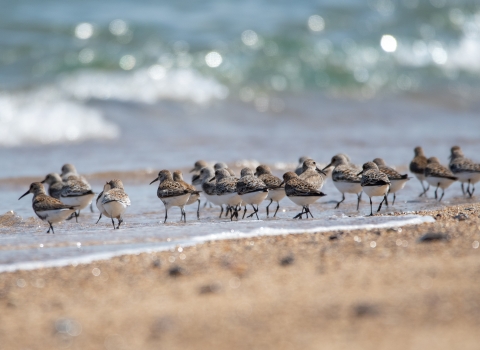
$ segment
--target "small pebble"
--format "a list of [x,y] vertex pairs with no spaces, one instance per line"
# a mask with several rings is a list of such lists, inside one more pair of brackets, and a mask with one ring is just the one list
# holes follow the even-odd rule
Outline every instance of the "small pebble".
[[360,317],[375,316],[379,314],[378,306],[377,308],[375,305],[370,304],[358,304],[353,307],[354,315],[358,317]]
[[185,274],[185,270],[178,266],[174,266],[170,268],[168,272],[171,277],[178,277]]
[[459,221],[464,221],[468,219],[468,215],[467,215],[463,213],[460,213],[453,218],[456,219]]
[[418,240],[419,243],[427,243],[435,241],[448,241],[449,239],[448,235],[443,234],[439,233],[427,233],[418,238]]
[[280,261],[280,265],[285,266],[287,266],[293,264],[294,260],[294,257],[292,256],[287,256],[283,258]]

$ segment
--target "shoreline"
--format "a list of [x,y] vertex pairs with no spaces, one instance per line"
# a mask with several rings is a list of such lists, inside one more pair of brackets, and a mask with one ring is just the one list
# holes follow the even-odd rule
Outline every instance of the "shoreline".
[[[332,349],[387,347],[393,349],[420,348],[429,345],[439,349],[474,349],[480,340],[477,330],[480,323],[480,286],[477,282],[479,274],[480,204],[468,204],[419,213],[435,217],[435,222],[397,228],[294,234],[213,241],[162,252],[127,255],[83,265],[0,273],[0,336],[3,348],[53,349],[58,348],[128,348],[156,349],[160,346],[170,349],[183,348],[251,348],[286,349],[303,347],[309,349],[327,346]],[[427,237],[423,244],[419,238],[428,233],[438,235]]]

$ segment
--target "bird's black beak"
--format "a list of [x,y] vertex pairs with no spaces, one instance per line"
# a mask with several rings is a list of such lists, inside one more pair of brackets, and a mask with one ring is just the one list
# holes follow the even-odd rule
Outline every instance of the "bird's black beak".
[[19,200],[24,197],[30,193],[30,189],[20,197],[19,197],[18,201]]
[[215,181],[215,177],[214,177],[210,179],[209,182],[213,181],[214,179]]
[[322,174],[326,176],[328,175],[322,170],[317,167],[316,170],[317,172]]
[[282,181],[279,186],[280,187],[286,182],[284,181]]
[[195,169],[197,168],[194,168],[189,171],[189,173],[191,173],[197,170]]
[[159,180],[158,176],[157,178],[150,183],[150,185]]
[[40,182],[42,183],[43,185],[46,181],[46,178]]
[[321,170],[324,171],[333,165],[332,164],[331,162],[330,164],[329,164],[325,167]]
[[359,176],[363,174],[363,169],[361,172],[356,175]]

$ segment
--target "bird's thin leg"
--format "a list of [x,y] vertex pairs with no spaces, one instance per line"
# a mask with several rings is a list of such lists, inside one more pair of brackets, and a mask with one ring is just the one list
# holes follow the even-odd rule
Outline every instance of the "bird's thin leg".
[[165,208],[165,216],[164,223],[166,223],[168,215],[168,210],[169,209]]
[[444,189],[442,189],[442,194],[439,200],[439,203],[441,201],[444,195]]
[[438,183],[436,188],[435,191],[435,199],[439,198],[437,196],[437,194],[438,188],[440,184]]
[[223,205],[221,205],[221,211],[219,217],[220,218],[221,218],[224,210]]
[[392,207],[394,205],[396,198],[396,193],[394,193],[393,196],[394,200],[393,198]]
[[277,203],[277,207],[274,214],[274,216],[275,218],[278,211],[280,206],[278,201]]
[[345,200],[345,196],[343,192],[342,194],[342,200],[338,202],[335,208],[333,209],[338,209],[341,203]]
[[[461,181],[461,186],[462,194],[465,195],[464,183],[462,182]],[[467,188],[467,193],[468,191],[468,186]]]
[[259,220],[258,211],[259,211],[259,207],[258,204],[256,210],[255,208],[252,204],[253,209],[254,207],[256,218],[257,216],[257,220]]
[[425,187],[423,181],[419,179],[420,182],[423,190],[419,196],[420,197],[421,197],[425,194],[426,194],[427,189]]
[[242,217],[242,221],[245,217],[245,215],[247,211],[247,207],[245,204],[244,211],[243,216]]
[[271,199],[269,204],[268,204],[266,208],[267,218],[269,217],[269,206],[272,204],[273,200],[274,199]]
[[123,219],[121,219],[121,216],[118,220],[118,224],[117,229],[119,229],[121,224],[123,223]]
[[77,212],[75,212],[75,215],[76,223],[78,223],[78,218],[80,215],[80,209],[77,214]]
[[475,190],[474,184],[472,184],[472,190],[470,194],[470,197],[472,197]]
[[302,211],[293,218],[295,219],[302,219],[302,217],[305,212],[305,206],[303,206],[302,209]]
[[227,209],[225,215],[225,217],[228,217],[229,213],[231,212],[232,208],[230,205],[227,205]]
[[203,204],[203,208],[207,208],[206,207],[208,203],[208,201],[205,201],[204,206]]
[[308,218],[308,212],[312,218],[314,218],[312,213],[311,212],[308,205],[307,207],[306,205],[307,215]]
[[371,197],[370,196],[370,201],[371,211],[370,216],[373,216],[372,201]]
[[390,193],[390,189],[384,197],[384,200],[386,204],[387,208],[389,206],[388,201],[388,194]]
[[359,210],[360,200],[361,202],[361,197],[363,192],[360,192],[357,196],[357,211]]
[[97,225],[98,223],[102,217],[102,213],[100,213],[100,215],[96,223]]
[[387,194],[385,194],[383,199],[380,203],[379,207],[377,211],[378,212],[380,211],[382,206],[383,202],[386,202],[387,198]]
[[90,208],[92,213],[94,213],[93,204],[93,200],[90,204]]
[[113,216],[111,219],[114,230],[115,230],[116,227],[115,226]]
[[200,220],[199,212],[200,208],[200,199],[196,200],[198,201],[197,214],[197,220]]

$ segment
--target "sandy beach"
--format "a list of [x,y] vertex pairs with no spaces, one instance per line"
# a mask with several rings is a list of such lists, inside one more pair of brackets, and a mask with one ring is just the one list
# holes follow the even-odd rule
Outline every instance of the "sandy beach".
[[0,349],[226,349],[300,349],[379,349],[477,349],[480,338],[478,331],[480,324],[480,248],[480,204],[469,204],[421,214],[434,216],[435,223],[391,229],[305,234],[218,241],[161,253],[124,256],[91,264],[0,274]]

